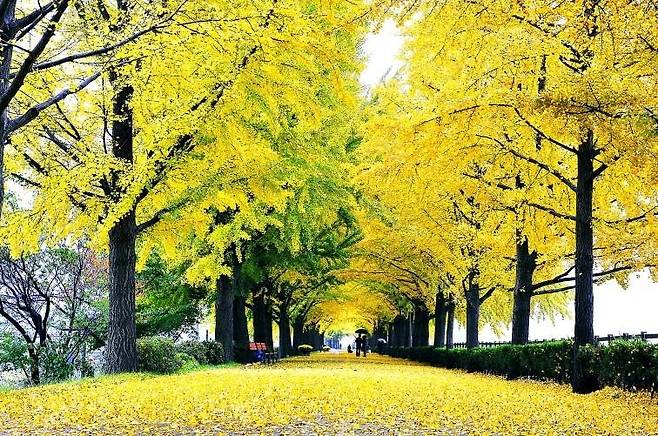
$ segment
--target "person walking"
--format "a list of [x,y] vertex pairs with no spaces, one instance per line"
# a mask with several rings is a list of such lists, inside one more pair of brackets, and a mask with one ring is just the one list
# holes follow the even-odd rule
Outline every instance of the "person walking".
[[363,343],[363,339],[362,339],[360,334],[358,334],[355,340],[356,346],[356,356],[359,357],[362,349]]
[[366,357],[367,354],[368,342],[367,338],[364,336],[362,339],[362,351],[363,357]]

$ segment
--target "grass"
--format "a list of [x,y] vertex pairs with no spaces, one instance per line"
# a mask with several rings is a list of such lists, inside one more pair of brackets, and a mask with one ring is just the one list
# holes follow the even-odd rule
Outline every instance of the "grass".
[[271,366],[232,366],[209,368],[168,376],[136,374],[107,377],[79,382],[0,393],[0,428],[11,434],[47,433],[142,434],[211,434],[231,432],[281,434],[338,433],[419,433],[436,431],[517,434],[645,434],[658,431],[658,403],[647,395],[608,389],[586,396],[572,394],[565,386],[527,381],[507,381],[499,378],[447,370],[375,355],[358,359],[353,355],[324,353],[290,359]]

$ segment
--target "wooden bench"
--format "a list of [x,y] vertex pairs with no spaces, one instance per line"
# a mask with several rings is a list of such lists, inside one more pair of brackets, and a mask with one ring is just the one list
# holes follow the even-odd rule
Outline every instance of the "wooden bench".
[[274,363],[278,361],[278,354],[268,347],[266,343],[257,343],[253,342],[249,344],[249,350],[255,355],[255,360],[260,362],[269,364]]

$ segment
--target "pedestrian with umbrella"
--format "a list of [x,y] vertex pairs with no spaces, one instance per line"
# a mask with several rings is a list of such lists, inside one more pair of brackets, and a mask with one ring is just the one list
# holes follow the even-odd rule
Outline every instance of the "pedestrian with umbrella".
[[366,335],[368,335],[369,334],[367,330],[363,328],[358,328],[355,333],[357,333],[357,344],[356,342],[357,350],[357,356],[359,356],[359,348],[363,355],[365,357],[366,357],[367,351],[367,340]]
[[380,338],[378,338],[377,341],[377,351],[379,354],[383,354],[384,350],[384,348],[387,342],[386,339]]

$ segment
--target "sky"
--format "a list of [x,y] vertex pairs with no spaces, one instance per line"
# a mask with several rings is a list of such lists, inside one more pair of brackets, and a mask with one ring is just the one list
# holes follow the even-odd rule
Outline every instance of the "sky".
[[[658,284],[652,282],[647,271],[633,275],[628,289],[624,290],[616,282],[608,282],[594,286],[594,327],[595,335],[602,336],[625,333],[638,334],[642,331],[650,333],[658,333]],[[360,78],[362,84],[367,90],[392,77],[403,64],[399,59],[404,42],[400,32],[392,21],[385,23],[377,34],[369,34],[362,48],[367,63]],[[554,325],[550,320],[532,319],[530,327],[530,340],[543,339],[564,338],[573,336],[573,318],[557,319]],[[483,329],[480,333],[480,341],[510,340],[511,335],[510,330],[502,332],[500,339],[489,329]],[[465,330],[456,326],[454,339],[456,343],[465,341]]]

